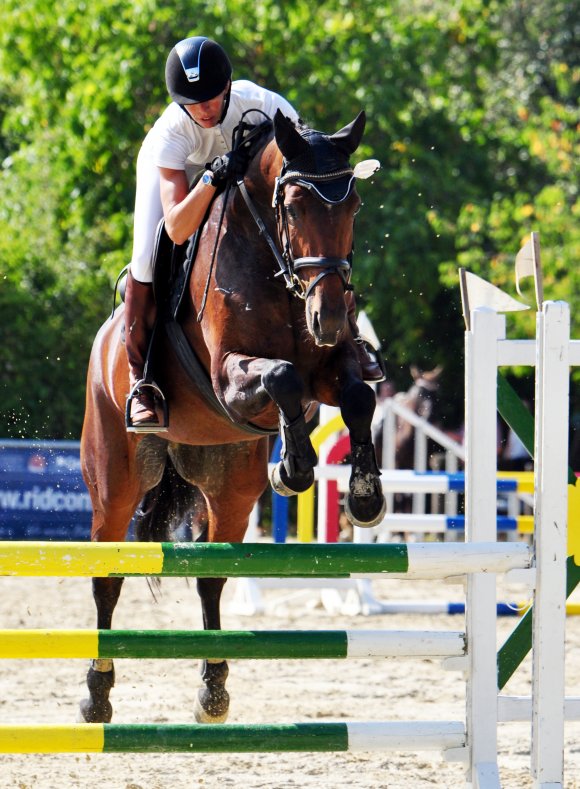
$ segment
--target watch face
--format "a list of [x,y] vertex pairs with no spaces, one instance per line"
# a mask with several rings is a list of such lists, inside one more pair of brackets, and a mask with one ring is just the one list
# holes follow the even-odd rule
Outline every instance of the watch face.
[[208,173],[204,173],[202,177],[202,182],[205,184],[212,184],[213,182],[212,176]]

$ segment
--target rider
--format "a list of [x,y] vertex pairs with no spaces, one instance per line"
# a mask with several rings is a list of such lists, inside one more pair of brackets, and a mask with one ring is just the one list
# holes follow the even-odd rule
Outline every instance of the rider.
[[[143,385],[144,367],[156,312],[152,283],[152,258],[157,227],[163,216],[166,230],[173,243],[182,244],[198,229],[218,188],[244,174],[247,163],[241,152],[229,150],[234,130],[247,110],[261,110],[246,117],[249,123],[262,123],[265,115],[272,119],[278,108],[294,122],[298,121],[297,112],[283,97],[246,80],[231,81],[232,67],[227,54],[219,44],[205,37],[195,36],[177,42],[168,56],[165,72],[167,88],[172,100],[146,136],[138,156],[133,249],[125,293],[125,340],[130,372],[130,424],[141,432],[156,432],[161,426],[156,410],[152,387]],[[359,337],[354,316],[354,299],[350,300],[349,319],[357,344],[365,380],[377,380],[383,376],[380,367],[368,355]],[[202,170],[204,174],[190,191],[190,184]]]

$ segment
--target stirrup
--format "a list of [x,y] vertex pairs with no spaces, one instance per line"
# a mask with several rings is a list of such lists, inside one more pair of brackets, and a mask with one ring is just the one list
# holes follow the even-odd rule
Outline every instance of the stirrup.
[[[125,414],[125,424],[127,432],[140,433],[152,433],[167,432],[169,424],[168,413],[168,407],[166,399],[160,388],[155,382],[150,380],[140,379],[134,385],[127,396]],[[133,400],[142,388],[148,388],[153,390],[153,398],[160,401],[163,414],[163,421],[157,424],[151,423],[137,424],[133,424],[131,413],[131,404]]]

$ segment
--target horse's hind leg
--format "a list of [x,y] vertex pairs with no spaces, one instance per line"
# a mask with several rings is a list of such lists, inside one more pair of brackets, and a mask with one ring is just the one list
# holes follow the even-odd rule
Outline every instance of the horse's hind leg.
[[[89,488],[93,505],[92,540],[98,543],[124,541],[132,517],[143,494],[159,481],[165,464],[166,450],[164,442],[151,436],[142,440],[136,453],[137,459],[131,454],[131,446],[121,444],[112,433],[103,433],[102,443],[85,438],[84,457],[85,479]],[[99,722],[111,722],[112,708],[108,697],[115,680],[113,659],[98,658],[91,661],[87,677],[89,697],[80,703],[80,713],[82,720],[90,723]],[[96,577],[92,579],[93,596],[97,611],[97,629],[110,631],[114,612],[120,593],[124,578]],[[139,476],[137,470],[131,479],[127,471],[130,467],[147,469],[147,474]],[[117,420],[124,441],[126,436],[123,421]],[[111,457],[102,448],[106,441],[111,448]]]
[[[90,723],[107,723],[111,721],[113,709],[109,699],[110,690],[114,685],[115,677],[113,659],[92,659],[87,676],[87,684],[89,691],[89,698],[83,700],[80,704],[80,711],[83,721]],[[93,594],[97,609],[97,629],[111,629],[113,612],[119,597],[124,578],[93,578]]]
[[[267,484],[267,441],[263,437],[257,441],[211,447],[180,447],[179,456],[173,458],[179,473],[196,484],[203,493],[207,508],[208,523],[198,539],[199,542],[242,543],[253,506],[263,492]],[[195,714],[197,721],[201,723],[221,723],[227,719],[229,704],[229,696],[225,687],[228,674],[228,665],[225,659],[208,659],[203,661],[201,670],[203,686],[198,693]],[[197,582],[202,607],[204,630],[221,630],[220,601],[225,582],[226,578],[199,578]]]
[[[225,687],[229,671],[227,661],[216,659],[207,659],[202,662],[201,674],[204,685],[198,692],[194,713],[197,723],[222,723],[227,719],[229,708],[229,695]],[[197,583],[198,590],[202,603],[204,630],[221,630],[220,611],[220,598],[226,579],[222,578],[198,578]],[[206,536],[202,534],[200,539],[206,539]]]

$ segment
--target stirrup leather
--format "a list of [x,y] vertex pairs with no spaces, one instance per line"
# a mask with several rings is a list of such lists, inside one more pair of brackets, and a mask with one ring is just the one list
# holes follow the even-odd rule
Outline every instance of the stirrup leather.
[[[142,433],[152,433],[167,432],[169,424],[168,413],[168,407],[166,399],[160,387],[153,380],[140,379],[134,385],[127,396],[125,414],[125,424],[127,432]],[[159,423],[155,423],[133,424],[131,416],[131,405],[134,398],[138,396],[140,390],[147,388],[153,390],[153,397],[160,402],[163,414],[163,420]]]

